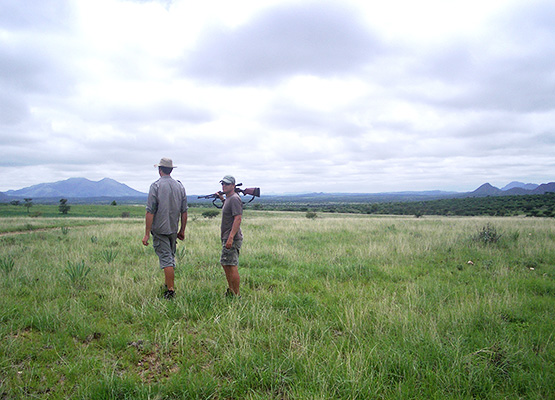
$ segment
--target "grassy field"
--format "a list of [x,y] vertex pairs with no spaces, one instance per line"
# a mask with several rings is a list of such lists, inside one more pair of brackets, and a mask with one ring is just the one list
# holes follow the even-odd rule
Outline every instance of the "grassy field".
[[[243,224],[245,239],[241,256],[242,299],[225,299],[225,279],[219,263],[219,219],[205,219],[193,208],[184,242],[178,244],[177,295],[172,302],[160,297],[163,276],[152,248],[142,246],[143,218],[53,218],[1,217],[0,232],[27,231],[0,236],[0,398],[155,399],[546,399],[555,397],[555,220],[540,218],[417,218],[324,214],[310,220],[302,213],[246,211]],[[45,230],[12,229],[32,223]]]

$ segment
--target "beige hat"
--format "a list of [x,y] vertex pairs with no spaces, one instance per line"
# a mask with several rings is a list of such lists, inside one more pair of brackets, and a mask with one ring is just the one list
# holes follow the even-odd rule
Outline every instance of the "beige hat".
[[173,165],[172,159],[168,158],[162,158],[159,163],[154,165],[154,167],[162,167],[173,168],[177,168],[177,167]]

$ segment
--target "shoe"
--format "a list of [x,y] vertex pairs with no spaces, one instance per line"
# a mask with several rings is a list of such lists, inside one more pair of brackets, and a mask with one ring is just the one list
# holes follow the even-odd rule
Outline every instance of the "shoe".
[[175,292],[174,290],[166,290],[164,293],[163,297],[168,300],[170,300],[174,298]]

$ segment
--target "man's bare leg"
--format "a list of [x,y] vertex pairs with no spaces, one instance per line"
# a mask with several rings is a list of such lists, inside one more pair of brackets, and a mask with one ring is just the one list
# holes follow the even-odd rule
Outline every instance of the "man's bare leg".
[[165,282],[167,289],[173,291],[174,289],[174,267],[166,267],[163,269],[165,277]]
[[229,288],[235,295],[239,296],[240,278],[238,270],[238,266],[236,266],[222,265],[223,268],[225,273]]

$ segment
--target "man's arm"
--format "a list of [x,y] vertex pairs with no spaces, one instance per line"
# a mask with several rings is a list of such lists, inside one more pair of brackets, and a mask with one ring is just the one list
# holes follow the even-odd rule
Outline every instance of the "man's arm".
[[145,217],[145,235],[142,240],[143,245],[147,246],[148,244],[148,239],[149,241],[152,226],[154,217],[154,214],[151,213],[147,211]]
[[233,222],[231,231],[228,238],[226,242],[226,248],[229,249],[232,247],[233,241],[234,238],[240,227],[240,226],[242,219],[242,215],[236,215]]
[[181,226],[180,230],[177,235],[177,238],[180,240],[184,240],[184,235],[187,223],[188,214],[187,211],[186,211],[181,214]]

